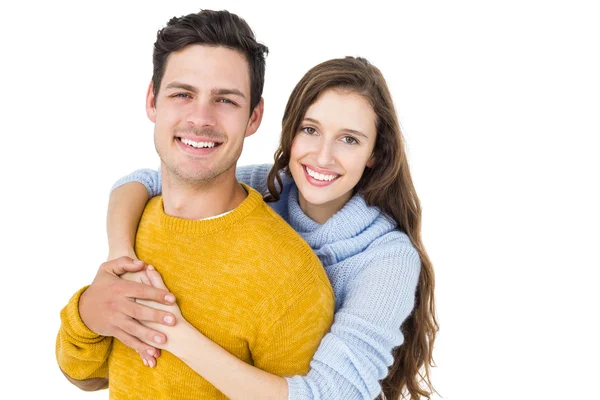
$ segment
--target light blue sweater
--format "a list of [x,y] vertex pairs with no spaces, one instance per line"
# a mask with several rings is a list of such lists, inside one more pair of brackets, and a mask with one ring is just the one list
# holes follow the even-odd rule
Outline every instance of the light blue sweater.
[[[279,214],[308,242],[319,257],[330,279],[336,298],[334,322],[329,333],[325,335],[310,364],[311,368],[307,375],[286,378],[289,386],[289,399],[349,399],[374,399],[381,391],[379,382],[387,375],[389,366],[393,363],[392,350],[404,342],[400,326],[413,310],[417,284],[420,272],[420,259],[406,234],[396,229],[396,224],[387,219],[378,208],[367,205],[362,196],[356,195],[338,212],[322,225],[311,220],[299,207],[297,187],[291,178],[283,176],[283,192],[280,201],[268,204]],[[258,165],[237,168],[237,178],[262,193],[267,193],[266,180],[270,165]],[[159,172],[146,169],[136,171],[116,182],[113,188],[132,181],[141,182],[146,186],[151,197],[161,194],[161,177]]]

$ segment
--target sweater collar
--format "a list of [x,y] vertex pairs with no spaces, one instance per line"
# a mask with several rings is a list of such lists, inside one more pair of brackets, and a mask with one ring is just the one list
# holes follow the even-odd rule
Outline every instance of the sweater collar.
[[186,234],[197,235],[203,235],[213,233],[232,226],[243,219],[264,202],[261,195],[257,191],[242,183],[241,183],[248,195],[240,205],[226,214],[207,219],[197,220],[188,220],[167,215],[164,211],[162,196],[158,198],[161,200],[156,202],[154,211],[159,217],[160,224],[162,228],[168,231]]
[[359,241],[365,240],[365,248],[377,236],[370,235],[360,235],[377,225],[379,233],[388,231],[395,228],[396,224],[386,218],[379,208],[367,204],[361,194],[355,194],[344,207],[323,224],[319,224],[306,215],[300,208],[298,200],[298,188],[294,183],[288,198],[289,221],[292,227],[316,250],[328,244],[355,239]]

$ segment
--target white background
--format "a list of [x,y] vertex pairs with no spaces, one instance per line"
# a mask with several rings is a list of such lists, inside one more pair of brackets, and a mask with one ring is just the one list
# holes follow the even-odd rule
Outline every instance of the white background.
[[1,239],[3,300],[0,398],[107,399],[107,392],[83,393],[66,382],[55,363],[54,344],[61,309],[76,290],[90,281],[106,256],[105,213],[109,190],[115,179],[137,168],[158,166],[152,138],[152,125],[145,116],[144,100],[151,73],[151,54],[156,32],[171,18],[206,8],[231,10],[246,19],[268,48],[264,120],[259,132],[247,140],[240,164],[271,161],[278,138],[283,107],[295,83],[312,66],[329,58],[361,54],[381,69],[391,87],[408,146],[413,177],[423,205],[423,239],[435,266],[440,330],[435,350],[434,384],[446,400],[600,398],[596,382],[599,361],[598,296],[599,286],[598,136],[600,132],[600,14],[590,1],[455,1],[385,2],[372,0],[360,2],[299,1],[278,3],[215,1],[73,3],[20,1],[18,6],[3,2],[0,11],[0,95]]

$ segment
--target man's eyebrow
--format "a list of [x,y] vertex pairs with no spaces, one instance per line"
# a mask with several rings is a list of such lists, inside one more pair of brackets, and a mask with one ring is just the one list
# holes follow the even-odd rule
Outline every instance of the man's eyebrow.
[[[368,139],[368,136],[362,132],[351,129],[349,129],[345,128],[341,130],[342,132],[355,135],[360,136],[366,139]],[[311,122],[318,125],[320,124],[319,121],[311,118],[305,117],[304,120],[307,121]]]
[[[211,90],[211,95],[215,96],[232,95],[240,97],[246,99],[244,93],[237,89],[231,88],[233,89],[221,88],[215,88]],[[200,91],[196,87],[185,83],[175,81],[166,85],[165,89],[179,89],[188,91],[192,93],[196,94]]]
[[237,89],[232,89],[222,88],[218,89],[216,88],[211,90],[211,94],[219,96],[220,95],[231,95],[238,96],[244,99],[246,99],[246,97],[243,92]]
[[195,87],[191,85],[184,83],[175,81],[168,84],[165,88],[166,89],[180,89],[188,91],[194,93],[198,93],[198,89]]

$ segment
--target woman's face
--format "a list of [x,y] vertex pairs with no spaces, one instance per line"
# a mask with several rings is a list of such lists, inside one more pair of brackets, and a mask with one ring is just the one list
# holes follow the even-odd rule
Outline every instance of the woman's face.
[[[351,198],[353,189],[359,181],[366,167],[371,167],[375,162],[373,155],[376,136],[376,115],[368,101],[363,97],[354,92],[342,89],[329,89],[321,94],[318,98],[308,109],[293,140],[289,168],[300,192],[299,201],[303,210],[316,221],[322,223],[343,207],[346,202]],[[314,212],[320,216],[315,219],[310,212]]]

